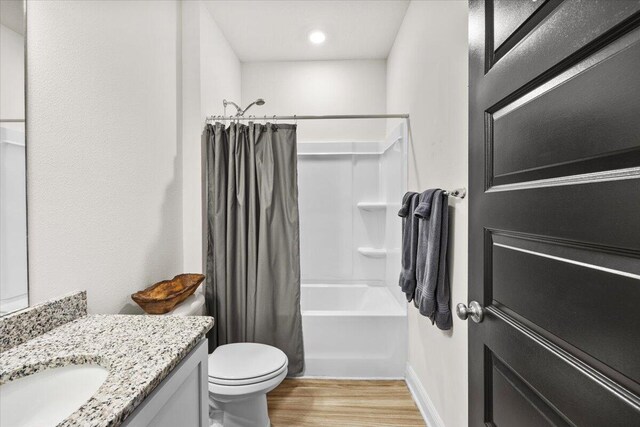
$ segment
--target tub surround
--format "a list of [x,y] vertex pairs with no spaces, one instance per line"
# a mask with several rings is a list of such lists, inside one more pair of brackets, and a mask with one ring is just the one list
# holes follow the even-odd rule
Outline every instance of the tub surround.
[[0,353],[36,337],[64,324],[87,315],[87,300],[85,291],[79,291],[12,313],[0,318]]
[[[49,368],[82,363],[94,363],[109,369],[108,377],[94,396],[63,422],[59,426],[116,426],[121,424],[206,335],[213,325],[213,318],[204,316],[173,317],[134,315],[86,315],[86,294],[83,292],[50,302],[57,307],[71,307],[72,313],[62,313],[50,306],[28,309],[54,313],[52,320],[62,324],[62,319],[76,318],[26,341],[26,332],[22,333],[22,343],[2,352],[0,359],[0,384]],[[30,326],[22,327],[26,331],[38,331],[46,328],[39,322],[47,322],[44,315],[29,314],[17,313]],[[11,324],[2,325],[3,334]],[[11,342],[18,342],[19,338],[12,338]],[[14,318],[12,325],[19,325]]]
[[311,284],[303,283],[301,289],[301,306],[304,335],[305,357],[305,377],[341,378],[362,379],[403,378],[406,365],[406,312],[404,307],[398,303],[387,286],[367,284]]

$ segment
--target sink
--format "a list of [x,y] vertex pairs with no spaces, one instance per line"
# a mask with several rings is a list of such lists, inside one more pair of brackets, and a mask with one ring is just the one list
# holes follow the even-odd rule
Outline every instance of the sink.
[[18,427],[37,426],[41,427],[57,425],[78,409],[91,398],[107,378],[108,370],[95,364],[80,364],[48,369],[14,380],[0,386],[0,425]]

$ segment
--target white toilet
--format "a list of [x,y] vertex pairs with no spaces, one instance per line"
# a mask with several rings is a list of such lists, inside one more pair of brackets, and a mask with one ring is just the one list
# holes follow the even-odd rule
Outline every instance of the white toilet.
[[[280,384],[287,375],[288,360],[283,351],[269,345],[254,343],[238,343],[219,346],[208,358],[208,384],[211,409],[222,416],[211,425],[226,427],[270,427],[270,422],[268,415],[266,394]],[[203,315],[204,295],[197,293],[186,300],[174,310],[166,315]]]

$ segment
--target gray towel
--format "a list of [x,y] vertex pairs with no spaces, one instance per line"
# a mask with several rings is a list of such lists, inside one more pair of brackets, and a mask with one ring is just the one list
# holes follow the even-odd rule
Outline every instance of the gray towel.
[[399,280],[399,285],[406,296],[407,301],[411,301],[414,296],[416,284],[416,255],[418,236],[418,218],[413,214],[418,204],[418,193],[412,192],[407,192],[403,198],[401,209],[399,210],[398,215],[403,218],[402,223],[402,254],[401,258],[402,268]]
[[414,212],[414,217],[419,218],[418,235],[416,277],[417,281],[415,290],[414,303],[422,315],[429,317],[436,326],[440,329],[446,330],[452,328],[452,320],[450,308],[450,290],[447,264],[446,266],[448,235],[448,197],[441,189],[432,189],[424,192],[418,196],[419,202]]

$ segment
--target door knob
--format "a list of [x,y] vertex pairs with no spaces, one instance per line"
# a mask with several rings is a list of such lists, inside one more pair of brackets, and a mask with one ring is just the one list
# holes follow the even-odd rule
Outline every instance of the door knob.
[[469,316],[474,322],[479,323],[483,320],[484,314],[483,308],[479,303],[475,301],[471,301],[468,308],[464,303],[457,304],[456,309],[456,314],[461,320],[466,320]]

